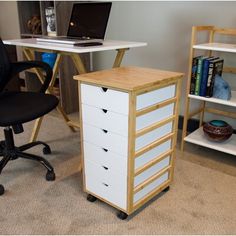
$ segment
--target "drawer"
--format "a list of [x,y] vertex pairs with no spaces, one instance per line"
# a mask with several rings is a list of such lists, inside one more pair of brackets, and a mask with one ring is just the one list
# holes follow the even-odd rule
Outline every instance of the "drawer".
[[151,112],[148,113],[140,116],[136,118],[136,129],[137,131],[153,124],[161,121],[166,119],[170,117],[174,114],[174,103],[168,105]]
[[127,201],[127,180],[126,176],[117,173],[117,172],[106,170],[101,166],[95,164],[87,160],[85,162],[85,177],[86,189],[89,191],[123,209],[126,209]]
[[176,85],[170,85],[165,87],[140,95],[138,97],[137,95],[136,110],[142,109],[149,106],[162,102],[175,96]]
[[90,144],[91,143],[84,142],[83,147],[84,145],[84,159],[89,160],[103,167],[108,169],[109,171],[116,172],[116,171],[121,173],[125,176],[127,176],[127,157],[122,156],[112,152],[107,149]]
[[158,178],[151,183],[135,194],[134,195],[134,203],[135,203],[143,198],[149,193],[152,191],[153,191],[159,187],[161,186],[159,185],[161,185],[168,180],[169,176],[169,172],[168,171],[166,172]]
[[125,157],[127,157],[128,153],[128,138],[111,132],[104,129],[88,125],[84,123],[83,124],[83,137],[85,142],[91,143],[97,146],[102,147],[108,150],[121,155]]
[[135,159],[135,170],[143,166],[157,157],[170,150],[171,148],[171,139],[170,139],[165,142],[159,145],[147,152],[146,152],[140,156],[136,158]]
[[129,94],[127,93],[114,90],[96,86],[84,84],[81,84],[81,97],[82,103],[100,108],[106,109],[112,111],[123,114],[128,115],[129,107]]
[[155,174],[156,174],[168,166],[169,166],[170,162],[170,155],[159,162],[149,168],[140,174],[135,177],[134,180],[134,187],[135,187],[143,182]]
[[172,131],[173,122],[170,122],[160,127],[137,138],[136,137],[135,146],[135,151],[137,151],[142,148],[161,138],[168,134],[170,134]]
[[101,108],[97,108],[89,105],[82,104],[82,119],[84,123],[95,126],[99,128],[102,128],[127,137],[128,135],[128,116],[113,112],[112,111]]

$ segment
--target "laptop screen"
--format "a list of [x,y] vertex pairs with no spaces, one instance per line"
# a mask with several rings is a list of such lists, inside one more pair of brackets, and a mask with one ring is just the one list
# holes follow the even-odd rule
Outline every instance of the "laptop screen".
[[75,3],[73,6],[71,17],[69,24],[67,36],[72,37],[82,37],[100,39],[104,39],[107,25],[111,7],[112,3],[110,2],[83,2],[79,3]]

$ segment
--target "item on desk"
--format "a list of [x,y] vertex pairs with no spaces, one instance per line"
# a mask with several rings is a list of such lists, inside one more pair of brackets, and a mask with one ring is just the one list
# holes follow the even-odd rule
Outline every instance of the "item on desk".
[[32,18],[27,21],[27,27],[30,32],[30,33],[35,34],[41,34],[42,32],[41,25],[41,21],[39,16],[34,15]]
[[54,7],[48,7],[46,8],[45,9],[45,13],[47,24],[47,32],[49,36],[56,36],[56,24],[55,15],[55,11]]
[[43,53],[42,56],[42,61],[48,63],[52,69],[53,69],[57,55],[56,53]]
[[221,76],[217,75],[216,74],[215,79],[213,91],[213,97],[225,100],[230,100],[231,98],[231,88],[228,82],[224,80]]
[[213,120],[209,122],[208,122],[203,125],[203,129],[204,133],[209,140],[217,142],[222,142],[230,138],[233,132],[233,128],[226,122],[222,120]]
[[75,43],[74,46],[82,47],[97,46],[103,45],[103,43],[101,42],[87,42],[83,43]]

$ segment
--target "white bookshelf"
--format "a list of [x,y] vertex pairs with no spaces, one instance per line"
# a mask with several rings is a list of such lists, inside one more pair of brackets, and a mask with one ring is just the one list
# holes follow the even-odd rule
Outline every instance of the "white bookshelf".
[[[236,155],[236,136],[234,133],[230,139],[224,142],[212,142],[204,135],[203,128],[201,127],[195,131],[187,135],[187,128],[188,120],[192,118],[191,114],[192,115],[199,115],[200,120],[200,125],[202,125],[204,121],[204,115],[205,111],[215,114],[221,114],[227,117],[236,117],[236,112],[227,112],[224,107],[215,109],[207,109],[207,103],[221,104],[222,105],[232,107],[236,107],[236,91],[231,91],[232,98],[229,100],[218,99],[213,97],[209,98],[190,94],[190,90],[192,67],[192,60],[196,55],[196,50],[204,50],[210,53],[215,51],[217,52],[236,53],[236,44],[230,44],[224,43],[214,42],[215,35],[226,35],[232,37],[236,37],[236,29],[227,29],[217,28],[213,26],[194,26],[192,29],[191,47],[189,63],[189,71],[187,83],[186,100],[186,108],[184,118],[182,137],[181,150],[183,151],[185,142],[189,142],[195,144],[213,149],[234,155]],[[198,44],[197,42],[198,36],[197,38],[197,34],[204,31],[208,36],[210,42]],[[197,110],[193,111],[190,108],[192,99],[198,100],[201,105],[202,109]],[[236,67],[230,69],[229,73],[236,73]]]
[[234,155],[236,155],[236,134],[234,134],[227,140],[223,142],[214,142],[209,140],[205,135],[202,127],[201,127],[195,131],[187,136],[186,136],[184,140],[187,142],[188,142],[202,146],[209,148],[226,153]]

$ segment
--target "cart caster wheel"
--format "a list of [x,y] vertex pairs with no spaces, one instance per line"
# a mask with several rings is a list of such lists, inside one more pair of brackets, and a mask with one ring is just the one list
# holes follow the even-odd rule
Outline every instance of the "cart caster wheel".
[[170,188],[169,186],[165,188],[162,192],[168,192]]
[[124,220],[129,216],[127,214],[121,211],[119,211],[117,215],[118,218],[122,220]]
[[48,155],[46,154],[51,154],[51,150],[49,146],[45,146],[43,149],[43,154]]
[[88,194],[87,199],[89,202],[94,202],[98,199],[90,194]]
[[4,194],[5,190],[3,185],[0,185],[0,196]]
[[54,171],[48,171],[46,175],[46,180],[49,181],[54,181],[56,177]]

